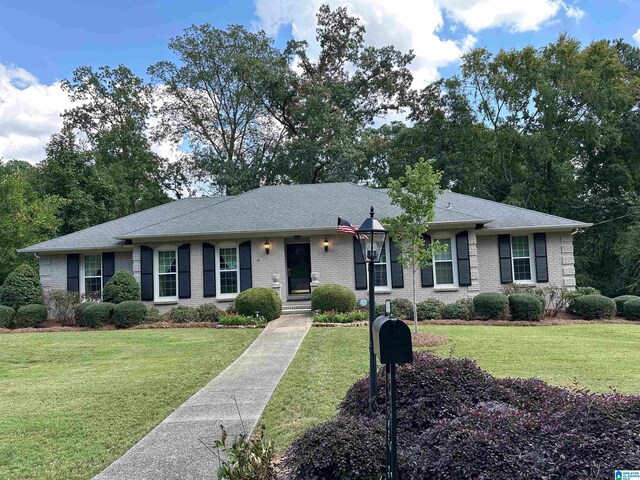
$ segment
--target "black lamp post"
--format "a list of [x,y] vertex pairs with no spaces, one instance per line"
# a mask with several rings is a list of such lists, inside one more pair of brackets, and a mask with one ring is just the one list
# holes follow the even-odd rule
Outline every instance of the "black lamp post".
[[376,360],[373,347],[373,325],[375,318],[375,296],[374,273],[374,264],[379,261],[382,252],[384,248],[387,232],[379,221],[374,218],[374,207],[372,206],[370,212],[370,217],[363,222],[357,232],[360,243],[362,249],[363,257],[368,264],[369,313],[369,341],[370,363],[370,375],[369,406],[372,411],[374,408],[374,400],[377,388],[377,383]]

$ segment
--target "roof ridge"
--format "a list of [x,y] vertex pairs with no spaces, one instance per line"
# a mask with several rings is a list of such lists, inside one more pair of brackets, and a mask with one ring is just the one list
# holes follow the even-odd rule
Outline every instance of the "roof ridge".
[[556,215],[543,212],[505,203],[474,196],[451,191],[452,190],[444,190],[447,192],[451,193],[455,195],[463,196],[477,200],[485,201],[491,203],[516,209],[543,215],[563,220],[568,220],[573,222],[584,223],[584,222],[563,217]]

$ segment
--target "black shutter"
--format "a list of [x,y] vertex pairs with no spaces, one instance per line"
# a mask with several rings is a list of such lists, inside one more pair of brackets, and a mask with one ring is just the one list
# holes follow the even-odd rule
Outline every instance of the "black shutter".
[[464,231],[456,234],[456,251],[457,263],[459,282],[459,286],[469,286],[472,284],[471,279],[469,253],[468,232]]
[[[421,283],[422,287],[434,287],[433,272],[433,268],[431,264],[430,264],[425,267],[421,269]],[[423,235],[424,240],[424,244],[425,248],[431,245],[431,237],[427,233]]]
[[178,298],[191,298],[191,286],[190,263],[190,244],[186,243],[178,247]]
[[367,290],[367,270],[360,243],[356,236],[353,236],[354,267],[355,275],[355,286],[356,290]]
[[102,268],[103,284],[103,288],[109,281],[115,272],[115,257],[113,252],[102,252]]
[[499,250],[500,274],[501,282],[504,284],[512,282],[511,248],[510,235],[508,234],[503,234],[498,236]]
[[240,291],[243,291],[252,287],[252,278],[251,255],[251,241],[245,241],[239,245],[239,258],[240,280]]
[[141,275],[141,299],[147,301],[154,301],[154,288],[153,249],[146,246],[141,246],[140,249]]
[[547,258],[546,237],[546,233],[534,233],[535,269],[536,267],[536,278],[537,282],[544,283],[548,282],[548,269]]
[[80,266],[80,254],[67,254],[67,292],[80,292],[79,283],[80,276],[79,272]]
[[391,270],[391,278],[392,288],[404,288],[404,284],[403,269],[401,264],[399,263],[398,258],[401,252],[390,238],[388,243],[389,243]]
[[215,257],[215,247],[209,243],[202,243],[203,265],[203,297],[216,297]]

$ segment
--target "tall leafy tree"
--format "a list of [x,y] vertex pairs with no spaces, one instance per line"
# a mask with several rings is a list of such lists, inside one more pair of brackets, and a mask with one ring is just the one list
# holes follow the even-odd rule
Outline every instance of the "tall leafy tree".
[[288,70],[284,57],[273,47],[272,42],[263,32],[252,33],[237,24],[223,30],[205,24],[189,27],[183,34],[170,40],[169,47],[179,62],[161,61],[150,67],[149,71],[163,93],[158,112],[163,120],[157,133],[160,138],[186,139],[190,145],[192,163],[196,175],[218,192],[234,194],[277,180],[273,165],[284,136],[284,129],[269,115],[264,102],[249,85],[247,76],[259,77],[266,72],[273,74],[275,70]]

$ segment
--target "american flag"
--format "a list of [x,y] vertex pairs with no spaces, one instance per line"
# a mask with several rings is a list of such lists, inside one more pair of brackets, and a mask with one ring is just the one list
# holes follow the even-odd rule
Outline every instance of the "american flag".
[[355,235],[357,231],[357,229],[355,226],[351,225],[351,223],[346,220],[339,217],[338,216],[337,232],[346,234]]

